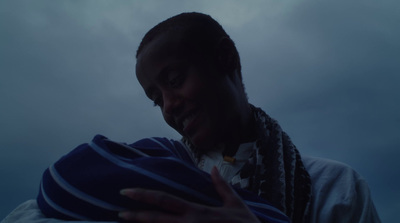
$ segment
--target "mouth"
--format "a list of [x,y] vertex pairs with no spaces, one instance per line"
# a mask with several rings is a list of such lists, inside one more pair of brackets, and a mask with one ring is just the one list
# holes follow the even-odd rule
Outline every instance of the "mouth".
[[191,129],[191,125],[196,118],[199,112],[197,111],[192,111],[190,112],[186,115],[184,117],[182,121],[181,122],[181,129],[184,131],[182,132],[187,132]]

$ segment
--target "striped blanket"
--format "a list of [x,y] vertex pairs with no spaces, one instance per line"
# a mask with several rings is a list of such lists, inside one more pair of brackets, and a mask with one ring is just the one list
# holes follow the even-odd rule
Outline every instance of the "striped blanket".
[[[192,160],[184,146],[181,142],[162,138],[146,138],[129,145],[112,141],[98,134],[90,143],[86,143],[79,146],[45,170],[41,183],[37,201],[40,209],[48,217],[69,220],[112,221],[119,221],[118,212],[129,209],[153,209],[157,208],[137,202],[119,194],[120,189],[138,187],[164,191],[196,203],[220,207],[222,203],[214,187],[209,174],[200,170],[193,164]],[[288,218],[281,212],[263,200],[249,192],[234,188],[257,217],[263,222],[289,222]]]

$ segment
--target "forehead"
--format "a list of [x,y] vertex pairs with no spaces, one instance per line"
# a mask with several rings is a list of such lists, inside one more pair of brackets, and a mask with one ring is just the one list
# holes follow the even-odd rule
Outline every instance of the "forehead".
[[185,49],[183,41],[182,42],[183,36],[180,34],[167,33],[158,35],[144,46],[137,59],[137,65],[141,65],[142,63],[146,63],[170,57],[177,57],[180,55],[185,54]]
[[136,74],[147,73],[147,69],[156,68],[162,64],[172,60],[184,60],[188,63],[196,64],[203,55],[196,49],[196,44],[189,38],[184,34],[178,31],[176,32],[169,32],[158,35],[144,46],[137,58],[136,69]]

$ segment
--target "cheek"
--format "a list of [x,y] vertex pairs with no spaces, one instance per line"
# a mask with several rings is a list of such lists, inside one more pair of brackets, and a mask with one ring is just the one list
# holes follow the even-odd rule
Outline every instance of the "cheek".
[[209,101],[210,99],[210,92],[212,92],[209,88],[203,81],[203,80],[197,78],[193,78],[193,80],[191,80],[189,84],[187,84],[183,90],[184,96],[185,99],[189,101],[195,101],[193,102],[204,104],[204,103]]

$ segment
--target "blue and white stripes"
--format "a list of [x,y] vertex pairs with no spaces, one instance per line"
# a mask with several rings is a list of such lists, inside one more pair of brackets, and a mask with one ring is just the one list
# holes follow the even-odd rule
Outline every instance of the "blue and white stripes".
[[[118,221],[118,212],[126,209],[145,208],[153,208],[148,205],[133,201],[119,194],[120,189],[139,187],[164,191],[194,202],[207,205],[218,206],[222,205],[210,179],[209,175],[195,167],[187,151],[180,142],[175,141],[164,138],[153,138],[143,139],[131,145],[116,143],[98,134],[89,144],[82,144],[52,165],[44,172],[37,200],[40,208],[47,217],[71,220]],[[287,222],[285,216],[277,210],[266,203],[260,203],[256,196],[250,196],[250,200],[246,201],[255,214],[267,222]],[[246,198],[247,193],[237,191]],[[265,216],[273,217],[267,220]]]

